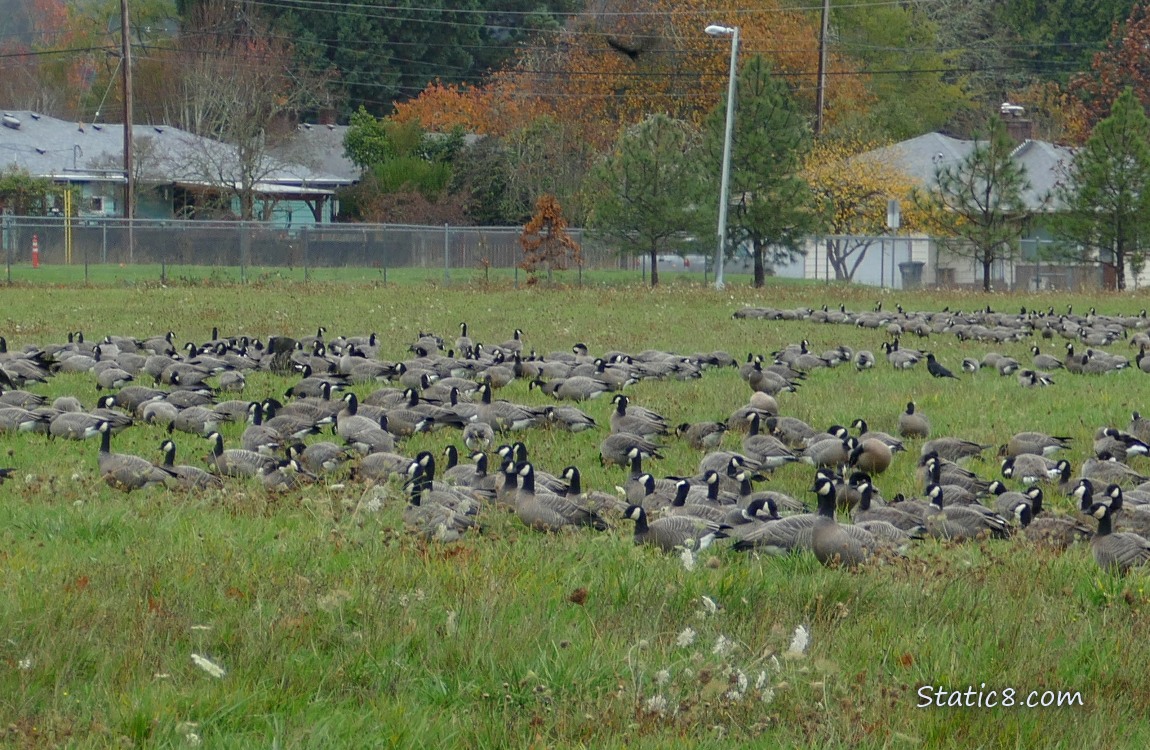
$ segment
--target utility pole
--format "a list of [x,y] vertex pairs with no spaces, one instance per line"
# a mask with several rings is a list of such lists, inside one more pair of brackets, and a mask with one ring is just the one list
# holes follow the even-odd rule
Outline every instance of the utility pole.
[[827,56],[827,42],[830,7],[830,0],[823,0],[819,42],[818,77],[816,103],[816,119],[814,129],[815,136],[820,135],[823,127],[826,80]]
[[128,239],[128,257],[130,262],[134,260],[134,197],[135,187],[133,177],[133,106],[131,69],[132,71],[128,0],[120,0],[122,41],[121,39],[123,99],[123,159],[125,180],[123,216],[127,219]]

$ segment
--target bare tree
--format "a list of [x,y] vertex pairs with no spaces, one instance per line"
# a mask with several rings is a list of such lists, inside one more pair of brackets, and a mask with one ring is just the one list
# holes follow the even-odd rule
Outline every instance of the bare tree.
[[[281,173],[293,171],[301,162],[288,156],[282,147],[294,131],[295,118],[300,111],[326,106],[326,76],[300,70],[294,63],[291,44],[272,34],[258,18],[217,0],[200,6],[181,36],[174,55],[177,78],[166,106],[167,120],[200,137],[189,142],[187,172],[222,194],[234,197],[239,203],[239,219],[255,219],[259,183]],[[265,219],[272,206],[266,201],[260,212]]]
[[[132,144],[132,183],[137,186],[155,185],[168,179],[162,168],[163,156],[153,138],[148,136],[134,136]],[[111,153],[107,152],[88,160],[89,167],[110,172],[118,172],[122,174],[124,161],[120,152]],[[138,189],[132,191],[133,203],[132,212],[124,215],[135,215],[140,193]]]

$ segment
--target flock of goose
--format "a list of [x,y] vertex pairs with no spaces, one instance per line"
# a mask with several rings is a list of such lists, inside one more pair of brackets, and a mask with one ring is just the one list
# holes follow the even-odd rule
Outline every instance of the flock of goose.
[[[698,550],[726,538],[735,549],[777,554],[810,551],[823,563],[850,566],[904,550],[924,535],[957,541],[1016,536],[1060,548],[1088,542],[1100,567],[1123,572],[1150,561],[1150,479],[1127,463],[1150,452],[1150,422],[1135,412],[1129,425],[1099,427],[1091,457],[1075,471],[1056,455],[1072,445],[1066,436],[1018,432],[1000,449],[1002,479],[982,477],[962,465],[993,447],[949,436],[932,436],[930,421],[911,402],[898,420],[897,436],[871,430],[863,419],[823,430],[780,412],[776,395],[793,390],[820,369],[834,367],[915,369],[937,378],[957,377],[930,353],[905,347],[900,337],[952,335],[964,340],[995,343],[1064,339],[1062,360],[1033,345],[1030,364],[996,353],[962,362],[962,371],[991,368],[1029,388],[1054,384],[1056,373],[1098,375],[1135,366],[1150,373],[1150,319],[1067,312],[932,312],[828,310],[745,308],[733,317],[848,325],[880,330],[889,336],[880,355],[844,346],[813,353],[806,340],[742,362],[725,352],[610,351],[593,356],[584,345],[545,354],[525,349],[521,331],[495,346],[473,341],[464,322],[453,342],[424,332],[408,345],[406,360],[386,360],[377,335],[289,337],[212,336],[208,341],[177,346],[174,333],[146,338],[108,336],[89,342],[78,331],[63,342],[12,350],[0,336],[0,431],[65,440],[99,439],[96,464],[102,481],[124,492],[158,486],[194,492],[222,491],[234,482],[251,481],[277,492],[317,481],[404,482],[404,525],[427,540],[454,541],[476,532],[485,514],[497,509],[513,512],[527,528],[547,532],[610,528],[613,515],[634,521],[634,540],[669,550]],[[724,421],[680,423],[632,402],[627,387],[642,380],[694,380],[717,367],[737,367],[750,397]],[[622,467],[616,492],[587,491],[577,465],[552,475],[531,461],[527,445],[535,430],[606,432],[598,445],[602,464]],[[874,482],[912,442],[920,443],[916,468],[923,496],[883,498]],[[779,491],[756,490],[754,484],[785,465],[812,464],[817,511]],[[170,435],[158,447],[159,460],[113,450],[113,437],[142,423],[163,426]],[[35,389],[62,373],[87,374],[102,394],[91,409],[70,395],[49,401]],[[659,478],[647,469],[674,439],[703,454],[697,467]],[[204,466],[176,463],[175,432],[196,436],[211,448]],[[293,378],[285,393],[246,397],[247,377],[263,370]],[[551,398],[546,406],[515,403],[494,394],[517,380]],[[414,434],[438,432],[447,435],[442,452],[405,453],[399,446]],[[1073,497],[1078,515],[1051,515],[1042,504],[1051,491]],[[611,399],[609,424],[601,425],[579,405],[596,398]],[[1102,349],[1121,340],[1139,348],[1135,361]],[[244,424],[238,445],[227,446],[225,424]],[[740,434],[740,451],[722,448],[727,433]],[[28,468],[0,468],[0,483]]]

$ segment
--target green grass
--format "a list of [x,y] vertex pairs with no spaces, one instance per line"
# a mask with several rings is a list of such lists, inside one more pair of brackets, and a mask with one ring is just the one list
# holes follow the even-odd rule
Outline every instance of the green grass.
[[[193,734],[207,747],[989,747],[1137,747],[1148,742],[1150,599],[1145,572],[1121,580],[1100,574],[1084,548],[1057,555],[1015,541],[964,545],[923,542],[905,560],[852,573],[822,568],[811,556],[777,559],[709,549],[689,572],[678,558],[633,546],[626,521],[607,533],[545,536],[524,529],[514,516],[490,513],[482,533],[453,546],[424,545],[401,531],[402,495],[392,487],[382,512],[370,511],[363,486],[335,481],[277,497],[242,483],[201,497],[161,491],[119,494],[98,481],[95,443],[50,442],[35,436],[0,435],[0,464],[18,469],[0,493],[0,747],[190,747]],[[954,293],[900,294],[806,283],[715,290],[674,282],[653,291],[632,283],[515,290],[509,281],[442,283],[282,283],[273,277],[239,287],[173,278],[170,284],[99,282],[117,289],[22,283],[5,290],[0,326],[11,347],[62,340],[68,331],[146,336],[174,329],[178,340],[205,341],[212,328],[251,335],[379,332],[386,357],[400,359],[421,330],[453,337],[464,320],[477,340],[500,342],[517,326],[542,354],[582,341],[592,349],[767,352],[807,337],[815,350],[842,343],[877,351],[885,333],[838,326],[730,319],[743,304],[872,307],[878,299],[910,309],[1055,307],[1137,313],[1145,296],[1009,297]],[[884,364],[869,373],[846,368],[813,373],[799,393],[780,396],[781,410],[823,427],[864,417],[874,429],[892,431],[906,400],[914,399],[940,433],[996,444],[1027,427],[1075,436],[1074,463],[1086,458],[1097,425],[1125,426],[1132,409],[1150,410],[1150,378],[1135,370],[1097,378],[1056,375],[1057,386],[1030,392],[986,370],[959,382],[933,380],[922,370],[894,372]],[[674,422],[726,418],[750,393],[732,369],[691,382],[644,382],[630,389],[633,402],[659,409]],[[993,689],[1082,691],[1082,708],[915,708],[922,685],[962,688],[984,682]],[[559,435],[541,429],[523,436],[538,464],[554,472],[575,462],[590,488],[609,490],[626,476],[597,464],[599,434]],[[1028,343],[997,346],[941,335],[924,342],[949,366],[992,349],[1026,358]],[[139,425],[115,438],[115,450],[159,458],[160,429]],[[886,495],[916,491],[912,456],[901,455],[877,483]],[[95,401],[95,384],[86,376],[61,375],[34,391]],[[700,456],[672,439],[656,473],[692,472]],[[810,468],[790,467],[777,472],[771,486],[809,499]],[[248,397],[279,394],[291,381],[263,374],[249,378]],[[177,433],[179,460],[194,463],[209,450],[206,441]],[[408,441],[404,450],[440,449],[459,434],[439,432]],[[785,655],[797,625],[810,629],[810,648],[802,659]],[[516,381],[501,396],[541,404],[539,394]],[[210,658],[227,671],[219,680],[193,664],[192,653]],[[603,399],[583,406],[604,424],[611,405]],[[986,477],[998,475],[991,458],[975,468]],[[225,437],[234,445],[242,427],[231,425]],[[1057,496],[1050,505],[1066,513],[1070,502]],[[688,627],[694,642],[677,645]]]
[[[523,270],[511,268],[452,267],[445,273],[442,267],[411,268],[324,267],[314,268],[278,266],[269,267],[211,266],[142,264],[124,265],[105,263],[86,264],[80,261],[70,265],[45,264],[33,269],[29,263],[15,263],[0,270],[0,281],[21,286],[72,285],[125,287],[167,285],[190,286],[214,286],[244,284],[256,286],[296,282],[379,284],[431,284],[439,286],[529,286],[529,277]],[[628,285],[647,281],[639,270],[573,270],[555,271],[549,284],[543,272],[538,283],[567,286]],[[664,285],[704,286],[704,277],[701,273],[663,272],[659,278]],[[731,284],[747,284],[750,275],[726,274]],[[713,276],[705,280],[713,283]]]

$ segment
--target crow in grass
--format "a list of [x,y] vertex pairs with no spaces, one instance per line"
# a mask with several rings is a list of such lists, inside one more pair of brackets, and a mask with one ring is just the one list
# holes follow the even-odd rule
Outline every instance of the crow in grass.
[[927,368],[929,373],[936,378],[948,378],[959,379],[951,371],[937,361],[932,353],[927,353]]

